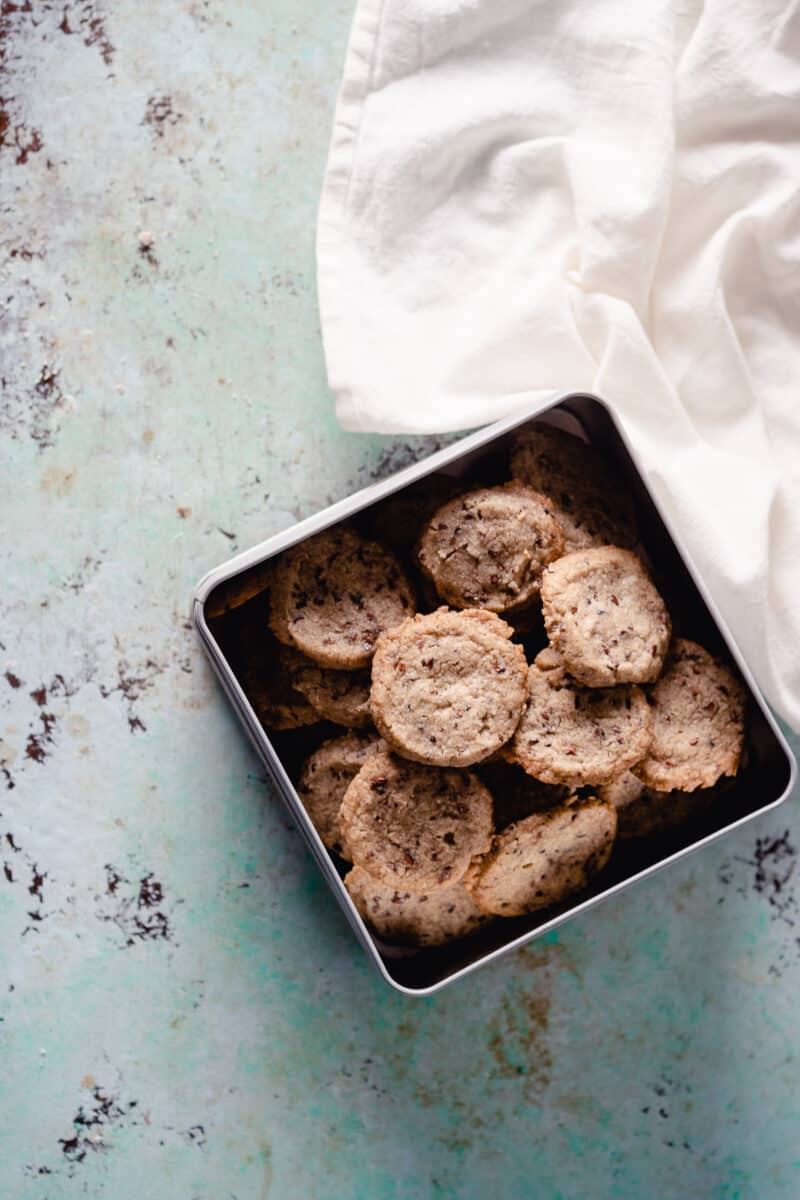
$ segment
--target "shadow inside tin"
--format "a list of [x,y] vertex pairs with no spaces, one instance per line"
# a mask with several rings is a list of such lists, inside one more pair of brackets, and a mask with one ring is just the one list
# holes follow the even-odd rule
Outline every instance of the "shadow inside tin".
[[[582,896],[574,896],[562,905],[519,918],[497,919],[471,936],[445,946],[419,950],[392,946],[372,938],[388,979],[403,990],[425,992],[490,959],[503,950],[553,926],[588,902],[596,901],[776,803],[786,794],[792,780],[793,760],[744,667],[744,681],[750,694],[746,749],[741,769],[702,813],[675,830],[648,839],[618,840],[608,865]],[[601,451],[623,487],[633,494],[638,517],[642,553],[670,612],[675,635],[693,639],[715,655],[729,661],[738,653],[725,636],[670,534],[606,406],[592,397],[574,396],[535,417],[583,436]],[[433,492],[443,500],[462,488],[503,482],[509,477],[508,458],[510,443],[523,420],[516,427],[461,454],[458,443],[449,449],[450,459],[434,473],[379,500],[356,507],[349,516],[355,528],[392,546],[420,582],[410,557],[414,538],[413,523],[420,491]],[[208,650],[239,684],[247,697],[252,700],[253,661],[261,658],[266,666],[276,647],[267,628],[266,557],[260,563],[226,577],[205,599]],[[306,757],[327,738],[341,734],[343,728],[322,720],[310,726],[283,731],[263,728],[267,742],[294,786]],[[333,886],[332,867],[341,879],[350,866],[319,849],[301,822],[301,830]],[[514,637],[524,645],[529,662],[546,643],[543,627],[535,621]],[[420,585],[423,610],[440,602]],[[353,924],[344,890],[335,887],[339,901]],[[255,739],[269,769],[274,770],[260,738]],[[237,598],[236,607],[226,606],[226,593]],[[292,800],[303,809],[295,789]]]

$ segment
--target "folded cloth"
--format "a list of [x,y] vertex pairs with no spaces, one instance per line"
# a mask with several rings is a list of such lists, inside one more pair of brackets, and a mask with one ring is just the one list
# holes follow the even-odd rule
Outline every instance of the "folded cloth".
[[622,417],[655,489],[673,516],[773,705],[800,730],[800,6],[778,0],[601,0],[360,0],[352,29],[319,214],[317,246],[320,308],[329,379],[344,428],[388,432],[438,432],[476,426],[561,390],[593,390],[611,402]]

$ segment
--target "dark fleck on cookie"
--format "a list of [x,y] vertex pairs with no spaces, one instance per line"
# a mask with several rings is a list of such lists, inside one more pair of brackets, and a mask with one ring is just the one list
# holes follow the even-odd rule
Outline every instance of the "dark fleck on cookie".
[[670,640],[670,621],[663,601],[639,558],[633,552],[614,546],[602,546],[577,551],[562,557],[548,567],[542,575],[541,590],[545,626],[551,643],[558,651],[569,674],[579,683],[593,687],[604,687],[622,683],[639,683],[655,681],[661,670]]
[[506,752],[509,759],[516,762],[535,778],[547,783],[573,786],[596,785],[608,781],[643,758],[652,740],[652,714],[643,690],[633,684],[598,690],[581,689],[573,684],[562,667],[551,665],[552,650],[538,656],[528,674],[528,701],[518,728]]
[[559,903],[581,891],[606,864],[610,856],[616,835],[617,817],[614,807],[592,798],[524,818],[496,835],[489,852],[470,866],[464,883],[481,909],[498,916],[516,916],[546,908]]
[[535,425],[518,433],[511,461],[511,475],[551,499],[556,517],[563,529],[567,551],[603,544],[633,545],[637,539],[632,499],[598,453],[581,439],[552,426]]
[[306,761],[296,788],[309,817],[326,847],[341,857],[350,860],[350,855],[339,824],[339,811],[345,792],[371,753],[375,751],[381,740],[374,734],[350,732],[324,742]]
[[292,675],[293,686],[303,694],[322,718],[350,728],[363,728],[371,723],[369,700],[370,694],[370,674],[368,670],[351,671],[323,668],[306,659],[294,668]]
[[525,699],[527,666],[523,649],[509,640],[514,631],[496,615],[478,609],[455,612],[442,608],[430,614],[417,616],[380,636],[372,668],[371,708],[375,724],[390,745],[407,758],[439,766],[465,766],[484,760],[511,737],[519,720]]
[[444,601],[456,608],[482,608],[499,613],[524,607],[538,595],[541,571],[564,551],[564,538],[549,501],[531,488],[513,484],[478,489],[451,500],[436,511],[424,529],[418,548],[418,562]]
[[680,790],[685,791],[711,787],[723,775],[733,776],[737,773],[744,740],[745,689],[732,672],[695,643],[686,639],[675,639],[670,647],[663,674],[649,691],[654,714],[654,733],[649,751],[635,767],[635,773],[648,788],[664,791]]
[[461,882],[420,893],[403,890],[375,879],[360,867],[354,867],[344,879],[344,883],[360,915],[379,937],[388,942],[422,947],[440,945],[471,933],[491,919],[476,904]]
[[640,779],[629,770],[622,775],[597,789],[598,797],[616,807],[618,819],[618,835],[620,839],[646,838],[669,832],[698,817],[710,807],[715,797],[715,789],[698,789],[692,792],[678,791],[660,791],[646,788]]
[[414,592],[408,579],[394,555],[375,542],[365,540],[347,527],[337,527],[325,531],[283,553],[274,568],[270,624],[278,640],[295,647],[321,665],[339,669],[354,669],[366,666],[372,656],[379,633],[402,622],[415,608]]
[[340,826],[349,847],[353,862],[377,879],[396,888],[421,893],[461,880],[474,856],[488,850],[492,833],[492,800],[488,791],[471,772],[429,767],[405,760],[382,749],[371,754],[347,789],[339,813]]

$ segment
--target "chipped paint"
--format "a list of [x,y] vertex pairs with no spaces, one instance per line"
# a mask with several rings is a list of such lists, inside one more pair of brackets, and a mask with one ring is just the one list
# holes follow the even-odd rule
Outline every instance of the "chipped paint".
[[336,428],[324,381],[314,289],[313,222],[351,5],[207,0],[0,0],[0,188],[2,199],[0,366],[4,525],[0,628],[0,913],[4,951],[0,986],[0,1194],[20,1200],[152,1196],[199,1200],[281,1200],[289,1196],[366,1200],[599,1197],[794,1199],[798,1193],[796,993],[800,987],[796,802],[548,938],[429,1001],[404,1000],[372,974],[217,689],[187,621],[193,583],[220,560],[439,445],[438,439],[357,438]]

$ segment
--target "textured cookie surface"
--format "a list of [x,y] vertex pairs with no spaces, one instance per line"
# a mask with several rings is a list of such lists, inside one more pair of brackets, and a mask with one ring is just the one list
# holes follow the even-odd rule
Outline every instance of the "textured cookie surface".
[[381,750],[371,754],[347,789],[339,813],[340,826],[348,844],[354,864],[363,868],[373,877],[402,890],[422,892],[461,880],[473,857],[489,848],[492,832],[492,800],[488,791],[471,772],[426,767]]
[[618,819],[618,835],[620,839],[646,838],[669,832],[697,817],[711,806],[715,796],[714,789],[698,789],[692,792],[676,791],[660,791],[646,788],[640,779],[629,770],[622,775],[597,789],[598,797],[616,807]]
[[648,753],[634,770],[647,787],[663,791],[678,790],[688,791],[710,787],[722,776],[737,774],[744,739],[745,693],[742,685],[732,672],[695,643],[686,639],[675,639],[670,648],[663,674],[649,691],[654,713],[654,735]]
[[349,861],[350,855],[339,824],[339,812],[346,790],[379,742],[377,735],[350,733],[325,741],[308,759],[302,770],[297,789],[309,817],[326,847]]
[[563,530],[567,551],[603,544],[633,545],[637,537],[632,502],[622,483],[596,452],[579,438],[551,426],[536,425],[522,431],[517,438],[511,461],[512,476],[545,494],[552,502],[555,514]]
[[367,665],[372,656],[379,633],[398,624],[414,611],[414,592],[404,572],[394,555],[375,542],[367,541],[345,526],[325,531],[284,552],[275,566],[272,589],[271,626],[279,640],[296,648],[323,666],[353,669]]
[[465,766],[485,759],[510,738],[519,720],[525,699],[527,666],[523,649],[508,640],[514,631],[496,615],[478,609],[455,612],[442,609],[410,619],[380,636],[372,668],[371,708],[375,724],[388,743],[401,754],[416,761],[445,766]]
[[652,739],[652,714],[643,691],[634,684],[599,690],[582,689],[571,683],[564,670],[555,665],[543,671],[539,659],[549,664],[553,652],[545,651],[529,669],[528,682],[529,696],[523,716],[506,753],[535,778],[551,784],[594,785],[606,782],[644,757]]
[[292,681],[295,689],[302,693],[322,718],[352,728],[363,728],[371,723],[369,702],[370,692],[370,672],[365,669],[357,671],[337,670],[320,667],[307,659],[296,665],[292,673]]
[[379,937],[389,942],[419,946],[436,946],[467,935],[491,919],[476,904],[461,882],[420,893],[395,888],[374,878],[361,868],[355,866],[344,879],[344,883],[360,915]]
[[507,827],[494,838],[491,850],[468,870],[465,884],[480,908],[499,916],[516,916],[558,904],[583,889],[595,874],[604,867],[610,856],[616,834],[617,816],[613,806],[592,799],[535,814]]
[[621,683],[640,683],[654,681],[660,673],[669,644],[670,622],[664,603],[639,558],[630,551],[614,546],[602,546],[573,552],[560,558],[546,569],[542,575],[541,592],[545,626],[551,643],[558,651],[570,675],[585,686],[603,687]]
[[514,484],[471,491],[448,502],[436,512],[426,526],[418,547],[418,563],[433,582],[440,597],[456,608],[481,607],[498,613],[529,604],[538,594],[542,569],[560,555],[564,548],[563,534],[547,499],[527,486]]

